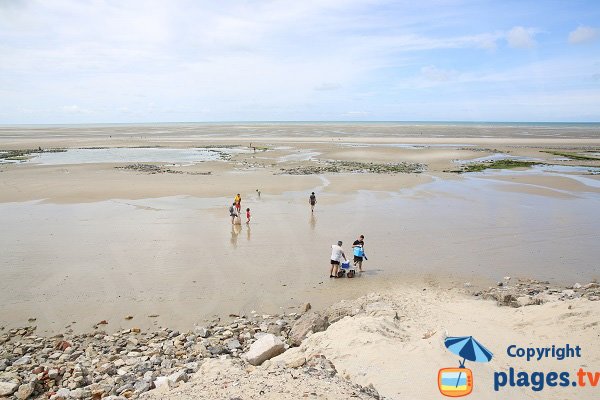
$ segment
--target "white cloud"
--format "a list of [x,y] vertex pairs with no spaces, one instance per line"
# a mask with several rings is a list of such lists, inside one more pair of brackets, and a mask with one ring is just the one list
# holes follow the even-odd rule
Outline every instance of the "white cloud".
[[438,68],[432,65],[421,67],[421,73],[423,77],[429,80],[439,82],[446,82],[452,79],[458,75],[457,71],[451,70],[446,70]]
[[70,114],[90,114],[90,111],[81,107],[77,105],[69,105],[68,106],[64,106],[60,109],[65,113]]
[[589,42],[596,40],[600,35],[600,31],[595,28],[584,26],[580,26],[573,31],[569,33],[568,41],[572,44],[577,44]]
[[344,113],[343,112],[342,116],[349,117],[365,117],[371,114],[369,113],[371,112],[361,111],[348,111]]
[[321,84],[316,86],[315,89],[317,91],[330,91],[339,89],[342,87],[339,83],[331,82],[325,82]]
[[536,47],[536,42],[534,38],[536,31],[531,28],[525,28],[520,26],[516,26],[511,29],[507,34],[506,38],[510,47],[526,49]]
[[[9,121],[11,113],[22,121],[52,122],[69,121],[112,122],[127,120],[215,120],[316,118],[320,115],[361,117],[346,110],[372,110],[372,118],[403,89],[422,91],[435,99],[432,88],[484,94],[507,82],[507,90],[517,90],[516,85],[577,86],[585,76],[587,84],[598,69],[589,67],[590,54],[575,67],[569,64],[565,70],[540,65],[524,68],[528,54],[511,52],[509,61],[497,45],[507,43],[513,48],[534,48],[536,31],[523,22],[509,32],[503,29],[513,16],[504,16],[494,25],[485,18],[475,19],[481,12],[477,6],[470,12],[453,0],[415,3],[386,0],[316,0],[286,1],[132,0],[126,1],[28,0],[0,1],[0,123]],[[20,118],[19,108],[32,109],[32,118]]]

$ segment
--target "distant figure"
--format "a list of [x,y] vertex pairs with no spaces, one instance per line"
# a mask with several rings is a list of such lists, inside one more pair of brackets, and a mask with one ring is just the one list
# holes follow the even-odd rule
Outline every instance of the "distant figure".
[[338,241],[336,245],[332,245],[331,261],[330,278],[337,278],[338,271],[341,259],[343,258],[345,262],[347,259],[342,248],[342,241]]
[[359,272],[363,272],[362,268],[362,264],[364,256],[364,236],[360,235],[358,239],[354,241],[353,246],[352,244],[354,257],[353,263],[355,267],[357,264],[359,268]]
[[316,197],[314,192],[313,191],[309,197],[309,203],[311,207],[311,212],[314,212],[314,208],[317,202]]
[[235,196],[234,201],[235,207],[237,210],[239,216],[241,209],[241,196],[239,193]]
[[235,219],[238,215],[236,208],[236,204],[235,201],[232,205],[231,207],[230,205],[229,211],[231,219],[231,222],[232,226],[235,222]]
[[258,189],[256,189],[257,195],[258,193],[258,197],[260,200],[261,195],[261,191]]
[[246,224],[249,224],[251,217],[250,208],[247,208],[246,211],[246,215],[247,219]]

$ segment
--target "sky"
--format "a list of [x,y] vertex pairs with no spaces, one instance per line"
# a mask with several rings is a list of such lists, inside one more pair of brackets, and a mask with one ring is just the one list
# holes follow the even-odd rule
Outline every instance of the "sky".
[[0,0],[0,124],[109,123],[244,121],[544,121],[600,122],[600,0],[485,1],[288,0],[201,1],[187,0]]

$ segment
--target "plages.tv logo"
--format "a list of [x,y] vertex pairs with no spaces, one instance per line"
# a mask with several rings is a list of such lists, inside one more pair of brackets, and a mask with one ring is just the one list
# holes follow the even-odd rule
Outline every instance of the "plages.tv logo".
[[466,360],[477,362],[487,362],[491,360],[493,355],[490,351],[478,342],[471,336],[466,336],[462,337],[448,337],[443,341],[448,350],[462,358],[458,367],[443,368],[438,371],[438,387],[440,391],[444,396],[453,397],[460,397],[468,395],[473,391],[473,375],[472,371],[464,366]]

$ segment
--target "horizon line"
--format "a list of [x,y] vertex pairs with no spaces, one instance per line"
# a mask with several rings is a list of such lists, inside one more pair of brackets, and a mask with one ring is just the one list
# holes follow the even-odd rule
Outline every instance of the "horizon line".
[[4,123],[0,122],[0,127],[13,126],[60,126],[71,125],[75,126],[80,125],[121,125],[174,124],[272,124],[281,123],[285,124],[298,123],[341,123],[345,124],[358,123],[400,123],[404,124],[411,123],[424,123],[437,124],[441,123],[458,124],[462,123],[471,124],[475,124],[479,123],[486,124],[591,124],[600,124],[600,121],[526,121],[492,120],[488,121],[484,120],[215,120],[213,121],[157,121],[135,122],[77,122],[61,123],[57,122],[53,123]]

